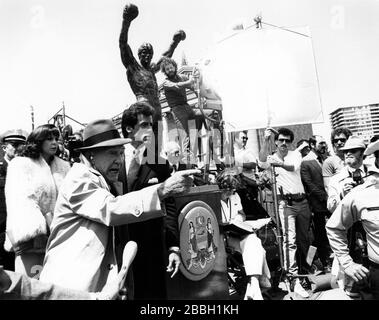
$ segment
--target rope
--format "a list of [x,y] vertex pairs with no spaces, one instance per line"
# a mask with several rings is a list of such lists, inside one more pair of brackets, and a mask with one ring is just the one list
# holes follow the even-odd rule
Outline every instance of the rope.
[[[282,30],[290,32],[306,37],[310,37],[309,35],[303,34],[299,32],[294,31],[289,29],[287,29],[283,27],[278,26],[263,22],[261,22],[262,24],[277,28]],[[249,28],[253,27],[251,26],[247,27]]]
[[[276,28],[289,32],[302,36],[306,37],[310,37],[311,36],[295,31],[283,27],[277,26],[269,23],[263,22],[261,19],[258,24],[270,26]],[[221,43],[235,36],[240,32],[236,31],[236,33],[234,33],[219,41],[216,43]],[[257,23],[255,23],[243,29],[243,31],[244,31],[257,26]]]

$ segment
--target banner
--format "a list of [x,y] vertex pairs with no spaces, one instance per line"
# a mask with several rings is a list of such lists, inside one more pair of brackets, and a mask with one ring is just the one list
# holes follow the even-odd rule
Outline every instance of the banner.
[[292,32],[281,29],[260,29],[252,28],[239,31],[212,47],[199,65],[203,78],[202,94],[209,99],[221,98],[223,109],[223,118],[226,124],[226,131],[233,131],[262,128],[268,125],[277,126],[324,122],[323,117],[311,38],[308,27],[291,28]]

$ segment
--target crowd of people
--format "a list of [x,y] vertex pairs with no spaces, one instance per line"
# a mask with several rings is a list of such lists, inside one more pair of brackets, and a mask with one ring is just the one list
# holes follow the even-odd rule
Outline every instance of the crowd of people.
[[[297,142],[297,149],[291,152],[290,147],[294,140],[293,131],[282,127],[277,131],[270,129],[265,130],[265,141],[259,155],[259,165],[264,167],[268,164],[275,169],[278,188],[279,212],[284,236],[283,247],[285,268],[295,292],[305,298],[309,296],[304,281],[300,281],[299,274],[308,274],[313,271],[308,258],[310,244],[317,248],[318,269],[332,274],[332,282],[341,287],[349,297],[363,297],[363,292],[369,292],[370,297],[378,298],[376,274],[378,265],[377,250],[377,227],[375,223],[377,217],[374,197],[368,201],[367,194],[373,195],[372,189],[377,185],[378,164],[375,158],[378,154],[378,137],[374,136],[368,146],[361,137],[353,135],[348,128],[341,127],[332,131],[331,138],[334,155],[329,155],[326,140],[321,136],[313,136],[307,140]],[[268,153],[267,143],[273,134],[277,150],[272,154]],[[351,207],[356,201],[360,204],[358,208]],[[352,281],[360,284],[352,285]]]
[[[204,113],[198,114],[187,104],[186,89],[193,90],[200,82],[198,73],[187,79],[177,74],[177,64],[171,57],[179,42],[185,40],[186,34],[181,30],[176,33],[170,46],[156,64],[152,63],[153,51],[151,44],[145,42],[138,50],[139,63],[134,57],[128,42],[128,34],[131,23],[138,15],[138,8],[131,4],[125,6],[119,43],[122,62],[126,69],[128,80],[137,100],[123,112],[121,124],[122,137],[111,120],[101,119],[89,122],[82,132],[75,134],[75,148],[65,148],[61,131],[52,124],[40,125],[27,136],[15,129],[3,134],[4,159],[1,165],[0,206],[1,210],[0,265],[0,291],[13,297],[56,299],[60,298],[95,299],[111,299],[119,296],[119,276],[124,248],[129,241],[137,243],[138,251],[126,281],[128,299],[144,300],[167,299],[166,273],[177,274],[181,263],[178,218],[179,213],[174,200],[176,196],[185,194],[196,184],[217,184],[221,194],[221,228],[234,223],[245,232],[225,232],[228,245],[241,253],[247,280],[245,299],[263,300],[261,289],[271,287],[271,275],[264,247],[257,231],[275,217],[263,208],[258,196],[260,190],[266,188],[277,194],[280,221],[274,221],[283,233],[283,269],[290,284],[290,290],[304,298],[310,297],[302,276],[312,273],[314,259],[309,259],[310,246],[317,247],[318,270],[334,275],[333,281],[352,297],[360,295],[362,290],[368,291],[374,299],[379,299],[379,212],[376,195],[379,184],[379,139],[374,136],[368,145],[347,128],[337,128],[331,132],[332,156],[324,138],[317,135],[297,141],[296,149],[291,148],[296,138],[289,128],[266,128],[258,157],[247,148],[248,132],[234,132],[234,147],[228,161],[217,163],[217,171],[201,177],[189,137],[191,128],[198,131],[204,123]],[[178,131],[178,141],[167,141],[161,151],[161,109],[155,73],[161,70],[166,77],[163,88]],[[272,190],[273,175],[278,190]],[[272,137],[276,150],[270,148]],[[16,285],[21,282],[29,285]]]

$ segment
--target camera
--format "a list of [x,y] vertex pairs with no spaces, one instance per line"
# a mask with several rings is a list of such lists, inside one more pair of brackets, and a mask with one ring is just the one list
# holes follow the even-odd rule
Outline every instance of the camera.
[[354,182],[358,185],[363,184],[364,182],[363,178],[361,174],[361,171],[359,170],[355,170],[352,175],[352,178]]
[[65,147],[69,150],[70,158],[70,162],[80,162],[79,155],[80,157],[80,152],[76,150],[81,147],[82,147],[82,140],[76,135],[71,135],[67,137],[65,141]]

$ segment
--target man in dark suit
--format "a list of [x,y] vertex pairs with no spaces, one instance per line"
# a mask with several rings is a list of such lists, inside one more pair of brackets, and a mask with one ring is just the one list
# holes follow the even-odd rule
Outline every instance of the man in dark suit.
[[[166,216],[165,217],[119,227],[119,235],[122,248],[127,239],[137,241],[138,251],[133,264],[134,292],[134,299],[139,300],[167,299],[166,284],[166,247],[169,251],[167,272],[173,271],[172,277],[177,273],[180,263],[178,225],[176,210],[173,199],[168,199],[165,203]],[[147,102],[137,102],[124,111],[122,118],[122,131],[125,138],[131,138],[133,141],[125,147],[125,160],[118,179],[123,183],[123,193],[139,190],[150,185],[162,182],[170,176],[170,167],[166,159],[158,156],[158,162],[148,161],[155,158],[149,156],[149,151],[154,150],[152,134],[153,115],[154,111]]]
[[307,194],[311,210],[313,214],[314,234],[314,244],[317,248],[319,258],[324,267],[327,268],[330,249],[325,227],[326,222],[325,218],[330,216],[330,213],[327,209],[327,194],[324,185],[322,173],[322,166],[327,150],[327,145],[325,139],[320,136],[314,136],[308,140],[311,150],[309,154],[303,158],[301,166],[301,177],[304,188]]
[[26,141],[26,138],[24,134],[21,130],[9,130],[3,134],[3,137],[1,142],[4,153],[4,158],[0,162],[0,265],[3,265],[6,270],[14,271],[14,263],[15,257],[13,252],[6,252],[3,247],[5,239],[6,221],[6,207],[4,190],[6,178],[8,164],[13,158],[19,154]]

